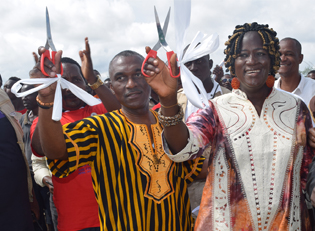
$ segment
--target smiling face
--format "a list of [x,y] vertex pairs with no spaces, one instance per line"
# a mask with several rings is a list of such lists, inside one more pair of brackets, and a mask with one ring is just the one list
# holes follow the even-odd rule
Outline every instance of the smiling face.
[[241,83],[241,89],[245,92],[254,92],[261,88],[266,87],[265,83],[267,79],[271,66],[270,58],[267,51],[263,49],[263,42],[257,31],[252,31],[246,33],[243,38],[241,47],[241,51],[235,60],[235,73],[237,77]]
[[124,107],[130,110],[135,110],[139,109],[148,108],[149,104],[149,97],[151,88],[150,88],[141,72],[141,68],[143,60],[139,56],[134,55],[130,56],[118,56],[112,61],[109,69],[109,73],[111,81],[111,89],[113,90],[116,97],[119,101],[124,109]]
[[[81,74],[78,66],[74,64],[68,63],[62,63],[63,67],[63,73],[62,77],[75,85],[80,88],[86,91],[86,84],[83,78],[84,78]],[[70,90],[63,89],[62,91],[63,107],[64,110],[76,110],[83,106],[84,106],[85,103],[74,95]]]
[[278,73],[279,73],[281,77],[287,77],[295,75],[295,76],[299,76],[299,65],[303,60],[303,56],[298,48],[298,47],[295,41],[291,39],[285,39],[280,41],[280,59],[281,57],[280,67]]

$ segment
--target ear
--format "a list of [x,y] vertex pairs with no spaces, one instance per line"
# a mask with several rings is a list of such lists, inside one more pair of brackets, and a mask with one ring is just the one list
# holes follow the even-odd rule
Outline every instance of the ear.
[[299,64],[301,64],[303,60],[304,56],[305,55],[301,54],[299,56]]
[[211,70],[213,66],[213,60],[211,58],[209,61],[209,69]]

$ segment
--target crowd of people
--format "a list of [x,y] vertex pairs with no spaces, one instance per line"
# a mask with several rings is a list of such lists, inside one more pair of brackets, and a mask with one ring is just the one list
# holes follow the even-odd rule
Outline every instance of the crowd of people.
[[[93,69],[89,40],[85,38],[85,50],[79,52],[81,65],[71,58],[62,57],[62,51],[57,52],[54,62],[44,59],[44,70],[49,76],[44,75],[40,63],[40,56],[46,49],[40,46],[39,55],[33,53],[36,65],[29,72],[30,79],[54,77],[63,68],[62,77],[97,98],[100,103],[90,107],[68,89],[62,89],[62,117],[60,121],[52,120],[56,84],[20,98],[16,97],[10,90],[20,78],[10,77],[0,89],[0,123],[2,127],[0,136],[1,174],[1,184],[5,186],[0,195],[2,208],[0,218],[1,230],[15,231],[52,230],[58,231],[137,230],[149,231],[180,230],[186,231],[223,230],[315,230],[315,215],[313,211],[315,204],[315,127],[315,89],[314,70],[304,76],[299,71],[299,66],[303,60],[302,46],[298,40],[289,37],[278,40],[276,32],[267,25],[262,25],[255,22],[237,26],[226,42],[224,65],[229,74],[224,74],[223,68],[217,65],[212,72],[213,62],[209,54],[186,63],[186,67],[201,81],[210,104],[201,110],[188,100],[179,78],[171,78],[170,71],[177,75],[180,71],[177,66],[176,53],[171,58],[171,68],[157,57],[145,59],[135,51],[125,50],[114,56],[109,65],[109,76],[104,83],[99,72]],[[25,92],[37,86],[24,84],[20,91]]]

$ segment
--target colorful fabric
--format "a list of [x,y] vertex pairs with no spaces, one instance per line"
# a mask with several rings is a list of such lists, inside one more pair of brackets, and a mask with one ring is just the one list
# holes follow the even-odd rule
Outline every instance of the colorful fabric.
[[308,166],[312,162],[313,150],[308,146],[304,147],[296,145],[296,132],[305,126],[307,132],[311,125],[310,115],[306,106],[301,100],[285,92],[274,89],[265,100],[260,117],[256,112],[255,108],[242,91],[236,90],[231,93],[215,98],[208,109],[201,110],[188,119],[188,126],[195,136],[191,138],[198,141],[200,147],[212,147],[211,154],[209,160],[209,171],[202,198],[201,206],[196,223],[196,231],[206,230],[311,230],[309,217],[302,189],[305,189]]
[[[162,150],[161,125],[157,123],[150,126],[154,136],[152,140],[145,125],[135,124],[129,121],[120,110],[102,115],[90,117],[64,126],[65,138],[69,157],[68,161],[51,162],[50,167],[53,174],[59,177],[65,177],[88,163],[91,167],[91,173],[94,190],[99,207],[99,214],[101,225],[101,230],[135,230],[139,231],[154,230],[192,230],[192,222],[189,199],[187,191],[187,183],[192,182],[201,170],[203,159],[179,163],[171,162]],[[157,113],[153,113],[157,121]]]
[[[52,176],[52,180],[54,187],[53,199],[58,215],[58,231],[74,231],[94,227],[99,227],[100,223],[98,215],[98,205],[95,198],[91,177],[91,167],[88,165],[82,165],[68,177],[60,179],[58,177]],[[87,105],[77,110],[64,112],[60,121],[62,125],[79,120],[83,118],[99,114],[103,114],[107,112],[103,104],[97,104],[99,105],[91,106]],[[31,129],[31,136],[32,136],[39,118],[36,118],[33,122]],[[54,164],[65,163],[58,160],[53,161],[48,159],[48,164]],[[39,156],[35,152],[34,155]]]

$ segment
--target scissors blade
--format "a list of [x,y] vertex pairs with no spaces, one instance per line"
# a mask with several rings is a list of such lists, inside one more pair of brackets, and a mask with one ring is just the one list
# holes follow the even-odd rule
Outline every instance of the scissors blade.
[[46,28],[47,38],[47,42],[53,51],[56,51],[55,47],[52,41],[52,37],[51,33],[50,22],[49,15],[47,7],[46,8]]
[[154,7],[154,10],[155,14],[156,24],[159,37],[159,40],[161,44],[167,52],[171,51],[171,50],[167,43],[165,39],[165,36],[163,30],[162,30],[158,15],[156,9],[155,5]]
[[[165,19],[163,27],[163,31],[164,35],[166,35],[169,23],[170,15],[171,6],[170,8],[169,6],[169,10]],[[161,44],[159,40],[154,46],[152,49],[156,51],[161,47]]]

